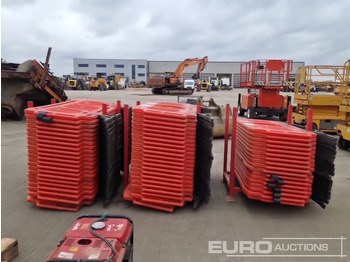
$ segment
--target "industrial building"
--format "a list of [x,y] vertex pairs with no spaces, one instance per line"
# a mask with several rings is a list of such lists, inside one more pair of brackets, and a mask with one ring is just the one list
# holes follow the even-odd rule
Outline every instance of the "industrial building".
[[119,74],[122,76],[128,77],[131,80],[136,80],[137,82],[144,81],[146,82],[148,77],[148,67],[149,61],[142,59],[93,59],[77,58],[73,58],[73,63],[74,75],[86,75],[94,77],[106,77],[112,74]]
[[[104,77],[113,74],[120,74],[129,78],[130,81],[136,80],[136,82],[144,81],[147,82],[150,75],[155,74],[162,74],[166,72],[174,72],[181,61],[150,61],[143,59],[97,59],[77,58],[73,58],[74,75],[87,75],[97,77]],[[243,61],[209,61],[201,74],[201,79],[206,79],[216,77],[220,79],[223,78],[230,78],[230,86],[236,88],[240,87],[239,80],[240,67]],[[184,74],[184,79],[191,79],[192,75],[196,72],[198,66],[193,66],[185,69]],[[305,62],[294,62],[290,77],[294,77],[296,70],[300,67],[305,65]]]

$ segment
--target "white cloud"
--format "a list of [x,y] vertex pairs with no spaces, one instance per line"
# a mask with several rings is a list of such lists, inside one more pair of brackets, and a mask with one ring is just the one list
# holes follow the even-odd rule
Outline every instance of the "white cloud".
[[136,58],[152,60],[182,60],[188,57],[202,57],[206,55],[213,61],[244,61],[256,59],[283,58],[304,61],[308,64],[343,64],[350,56],[350,32],[349,28],[350,20],[348,13],[350,9],[350,1],[344,0],[278,0],[247,0],[241,1],[219,0],[215,1],[205,0],[168,0],[160,1],[150,0],[146,1],[130,0],[74,0],[49,1],[41,0],[2,0],[2,45],[1,49],[3,58],[11,62],[23,62],[29,59],[44,60],[48,46],[53,46],[50,62],[52,71],[58,75],[72,73],[72,57],[97,58]]

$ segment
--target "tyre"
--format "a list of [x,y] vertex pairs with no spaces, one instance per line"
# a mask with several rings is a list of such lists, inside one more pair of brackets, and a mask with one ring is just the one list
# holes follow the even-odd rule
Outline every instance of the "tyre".
[[350,141],[345,140],[342,136],[339,136],[338,142],[338,146],[340,149],[347,150],[350,148]]
[[254,114],[254,109],[252,108],[248,108],[247,111],[247,118],[249,119],[253,118]]
[[246,111],[247,110],[242,109],[240,105],[238,107],[238,116],[244,116],[244,115]]
[[244,115],[246,111],[243,109],[239,109],[238,112],[239,117],[240,116],[244,116]]
[[279,120],[283,122],[287,121],[287,113],[280,113],[279,116]]

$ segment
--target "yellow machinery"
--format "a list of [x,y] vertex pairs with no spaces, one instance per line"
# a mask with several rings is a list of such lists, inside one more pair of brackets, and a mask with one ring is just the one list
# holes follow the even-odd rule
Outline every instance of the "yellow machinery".
[[211,82],[208,80],[203,80],[199,81],[199,91],[202,90],[206,90],[204,91],[210,92],[211,90]]
[[123,89],[121,85],[119,85],[119,82],[121,78],[121,74],[117,74],[115,75],[111,74],[113,75],[108,76],[107,83],[108,81],[109,89],[115,90],[122,89]]
[[316,65],[312,66],[299,67],[296,73],[295,81],[294,102],[297,106],[295,111],[293,114],[293,119],[294,123],[302,125],[306,124],[307,109],[313,109],[313,128],[325,132],[330,132],[328,133],[336,132],[336,128],[337,124],[344,124],[345,120],[345,112],[340,112],[339,107],[341,104],[341,97],[337,96],[333,93],[322,93],[320,92],[314,93],[315,87],[326,85],[337,85],[343,82],[343,66],[333,66]]
[[85,90],[85,83],[84,79],[68,79],[67,84],[67,88],[71,90]]
[[89,87],[90,91],[94,90],[98,90],[98,83],[97,79],[96,79],[92,77],[90,80],[89,85]]
[[107,80],[103,78],[97,78],[99,79],[91,78],[90,80],[89,87],[90,91],[100,90],[101,91],[106,91],[107,89]]
[[339,148],[346,149],[350,149],[350,89],[350,59],[344,64],[343,75],[343,80],[341,84],[339,89],[339,93],[341,98],[341,104],[339,108],[340,112],[345,114],[345,123],[343,124],[338,124],[337,127],[337,132],[340,137],[339,136],[338,144]]
[[130,86],[132,88],[142,88],[147,87],[147,83],[143,81],[137,82],[135,79]]
[[99,78],[97,79],[99,90],[102,91],[106,91],[107,89],[107,80],[104,78]]
[[67,88],[71,90],[77,90],[77,80],[73,79],[69,79],[67,82]]

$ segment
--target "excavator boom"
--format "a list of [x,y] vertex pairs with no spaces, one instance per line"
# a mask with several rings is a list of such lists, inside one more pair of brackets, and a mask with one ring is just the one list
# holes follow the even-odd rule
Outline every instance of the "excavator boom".
[[205,57],[201,59],[199,58],[189,58],[185,60],[181,63],[179,65],[174,73],[174,77],[182,79],[184,71],[187,67],[198,64],[198,69],[196,73],[196,75],[199,75],[200,72],[204,70],[205,66],[206,65],[208,61],[208,57],[206,55]]

